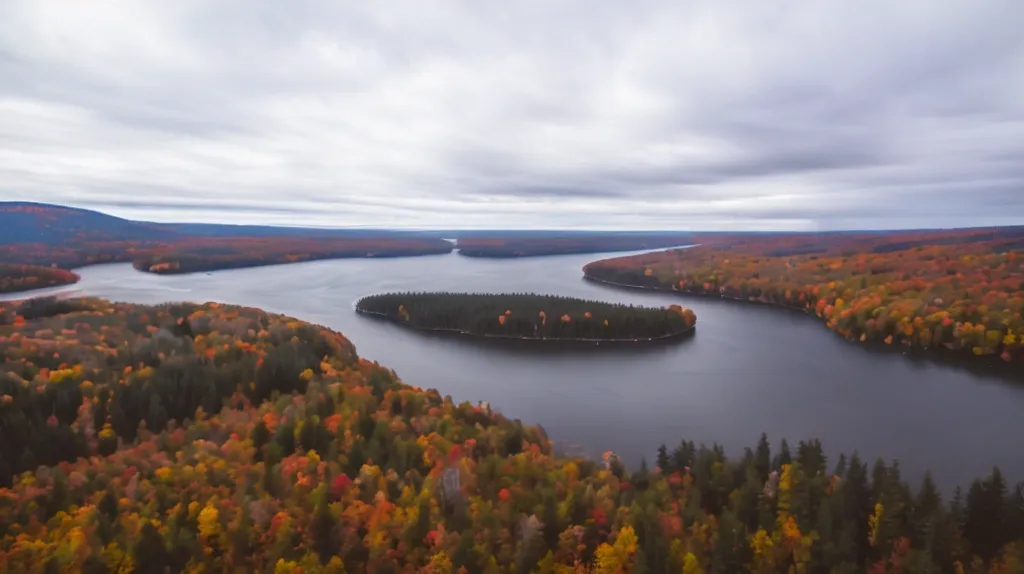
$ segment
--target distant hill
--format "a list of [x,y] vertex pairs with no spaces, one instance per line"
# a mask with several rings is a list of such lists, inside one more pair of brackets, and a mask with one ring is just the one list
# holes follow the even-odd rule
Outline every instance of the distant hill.
[[50,204],[27,202],[0,202],[0,245],[23,243],[40,243],[48,245],[66,245],[73,242],[112,242],[121,241],[144,242],[164,242],[199,237],[270,237],[321,238],[440,237],[442,233],[431,231],[408,231],[370,228],[347,228],[343,229],[197,223],[161,223],[130,220],[91,210]]
[[180,235],[166,226],[154,223],[133,221],[90,210],[47,204],[28,202],[1,202],[0,207],[0,246],[22,243],[38,243],[52,246],[65,245],[75,242],[166,241],[175,239]]
[[0,264],[54,267],[69,269],[97,263],[132,262],[149,271],[176,272],[230,268],[320,259],[356,257],[389,257],[449,253],[453,247],[434,233],[377,229],[336,229],[188,223],[161,223],[130,220],[86,209],[30,202],[0,202]]
[[149,262],[151,267],[166,263],[177,271],[191,269],[357,256],[375,257],[450,252],[453,246],[441,239],[457,238],[460,255],[480,257],[515,257],[657,249],[689,244],[711,244],[737,252],[761,253],[770,244],[769,256],[825,254],[835,249],[870,252],[900,251],[928,245],[999,240],[999,249],[1019,248],[1024,239],[1024,227],[890,231],[848,231],[796,233],[636,231],[538,230],[399,230],[364,228],[340,229],[194,223],[161,223],[129,220],[92,210],[33,202],[0,202],[0,263],[50,266],[70,269],[90,264],[114,262]]

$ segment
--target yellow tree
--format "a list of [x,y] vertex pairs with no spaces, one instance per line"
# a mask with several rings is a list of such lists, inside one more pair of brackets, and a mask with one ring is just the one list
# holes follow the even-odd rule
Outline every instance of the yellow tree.
[[750,540],[750,546],[753,553],[753,572],[760,574],[767,574],[775,571],[774,544],[772,539],[763,528],[757,530]]
[[452,574],[453,570],[453,566],[451,560],[442,549],[431,556],[430,561],[424,571],[426,574]]
[[683,574],[704,574],[704,571],[696,557],[692,552],[687,552],[684,557],[683,570]]
[[637,549],[638,540],[634,530],[631,526],[625,526],[619,531],[613,546],[606,543],[601,544],[595,552],[595,574],[625,574],[632,571],[632,560]]

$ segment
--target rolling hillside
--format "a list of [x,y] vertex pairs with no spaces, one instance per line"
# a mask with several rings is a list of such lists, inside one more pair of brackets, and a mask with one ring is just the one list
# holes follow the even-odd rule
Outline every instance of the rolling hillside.
[[[416,232],[375,229],[327,229],[180,223],[160,223],[129,220],[86,209],[27,202],[0,202],[0,264],[14,265],[13,269],[26,269],[35,266],[69,269],[97,263],[134,262],[141,270],[155,272],[187,272],[334,258],[411,256],[451,252],[452,245],[443,239]],[[14,284],[40,284],[42,277],[35,275],[19,278]]]
[[0,245],[24,243],[40,243],[48,245],[66,245],[73,242],[149,241],[168,241],[180,235],[165,225],[129,220],[90,210],[54,205],[26,202],[0,202]]

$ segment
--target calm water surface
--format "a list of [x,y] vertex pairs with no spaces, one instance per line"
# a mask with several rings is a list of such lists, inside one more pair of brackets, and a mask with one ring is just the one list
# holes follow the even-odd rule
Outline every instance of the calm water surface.
[[819,437],[830,454],[858,450],[864,458],[899,458],[906,478],[916,479],[929,468],[945,488],[984,474],[997,464],[1014,480],[1024,480],[1024,455],[1018,439],[1024,435],[1024,388],[995,377],[848,344],[807,316],[768,308],[697,298],[683,300],[698,314],[697,336],[678,344],[644,349],[586,349],[559,352],[501,347],[414,333],[355,314],[352,306],[360,296],[393,290],[510,291],[551,293],[623,303],[662,305],[682,302],[671,294],[616,290],[583,281],[581,266],[604,256],[591,254],[512,260],[474,259],[453,255],[371,260],[336,260],[178,276],[159,276],[135,272],[128,263],[81,268],[82,281],[74,287],[56,290],[129,302],[215,301],[252,306],[283,313],[339,330],[354,342],[361,355],[392,368],[408,383],[435,388],[457,400],[486,401],[506,415],[543,426],[557,445],[573,445],[591,456],[612,449],[634,464],[643,456],[651,460],[659,443],[676,444],[681,438],[725,445],[728,455],[739,456],[766,431],[773,443]]

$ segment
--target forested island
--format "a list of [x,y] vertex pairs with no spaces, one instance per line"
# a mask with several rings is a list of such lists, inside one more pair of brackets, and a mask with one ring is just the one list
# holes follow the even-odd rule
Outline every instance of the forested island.
[[79,275],[63,269],[30,265],[24,265],[0,263],[0,294],[10,293],[42,288],[74,284],[79,280]]
[[389,369],[361,358],[341,333],[251,308],[214,304],[128,305],[93,299],[41,299],[0,306],[0,571],[24,573],[73,572],[237,572],[322,574],[348,572],[631,572],[1018,572],[1024,558],[1024,487],[1012,487],[998,470],[945,498],[928,476],[914,489],[902,479],[898,462],[868,464],[855,454],[827,460],[818,440],[772,448],[766,437],[737,456],[687,440],[659,449],[651,464],[628,470],[612,452],[597,460],[556,456],[544,432],[476,405],[403,384]]
[[736,237],[695,247],[603,260],[586,265],[583,272],[588,279],[625,286],[711,296],[787,307],[813,314],[839,335],[853,341],[951,351],[977,356],[999,357],[1009,363],[1024,361],[1024,228],[1000,230],[959,230],[913,234],[835,234],[820,242],[813,237],[795,235],[749,239]]
[[447,332],[476,337],[597,342],[641,342],[676,338],[692,332],[696,323],[694,311],[674,305],[666,308],[657,308],[614,304],[552,295],[520,294],[422,293],[389,293],[364,297],[357,302],[356,308],[358,312],[383,318],[413,329],[438,332]]

